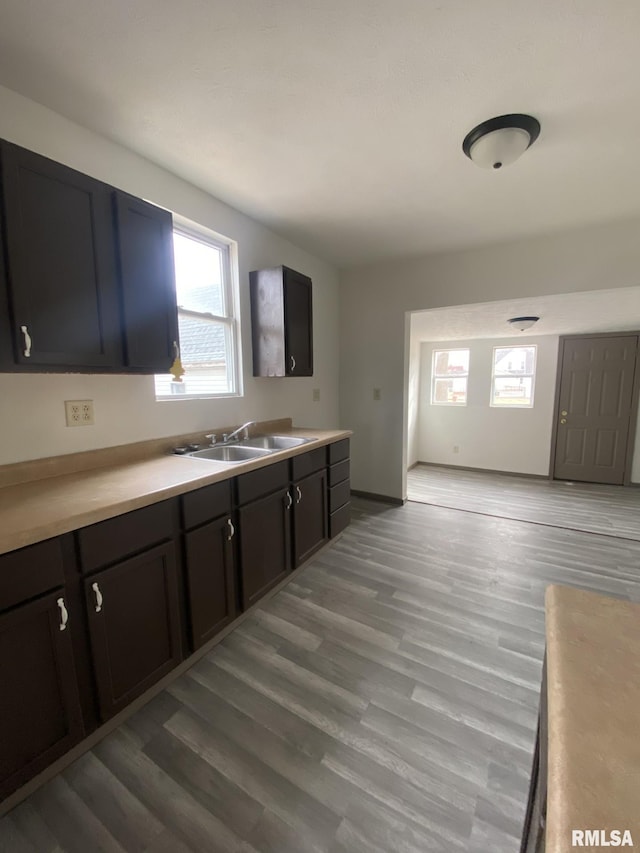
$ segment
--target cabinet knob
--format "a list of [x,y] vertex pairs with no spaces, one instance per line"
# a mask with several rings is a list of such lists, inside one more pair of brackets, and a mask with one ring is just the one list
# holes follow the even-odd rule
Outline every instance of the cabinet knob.
[[566,418],[561,418],[560,420],[560,424],[566,424],[567,420]]
[[302,494],[299,486],[296,486],[296,496],[297,494],[296,500],[296,504],[300,503],[302,499]]
[[24,341],[24,348],[23,352],[25,357],[29,358],[31,355],[32,339],[28,331],[28,327],[22,324],[20,328],[23,335]]
[[227,540],[230,542],[235,534],[235,528],[231,519],[229,518],[227,521],[228,529],[228,533]]
[[68,612],[65,605],[64,598],[61,597],[57,599],[57,605],[60,610],[60,621],[59,630],[63,631],[66,629],[68,621]]
[[294,358],[292,354],[290,357],[291,365],[291,371],[293,372],[295,370],[296,364],[295,358]]
[[94,592],[95,596],[95,612],[98,613],[102,610],[103,601],[103,597],[97,582],[94,582],[91,587]]

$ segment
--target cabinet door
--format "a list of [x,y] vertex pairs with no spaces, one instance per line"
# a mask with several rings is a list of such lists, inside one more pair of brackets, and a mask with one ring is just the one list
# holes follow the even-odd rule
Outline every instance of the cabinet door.
[[312,294],[312,281],[307,277],[285,267],[284,272],[284,309],[286,374],[293,376],[313,376]]
[[66,607],[63,590],[58,590],[0,616],[0,728],[2,743],[0,750],[0,800],[68,750],[84,736],[76,681],[71,639],[68,627],[61,628]]
[[294,550],[294,567],[297,568],[328,540],[327,493],[327,482],[326,471],[322,470],[293,484],[294,512],[294,530],[293,534]]
[[111,717],[180,663],[180,627],[176,567],[173,543],[168,543],[157,547],[91,576],[84,580],[91,645],[101,716],[103,720]]
[[6,274],[12,322],[15,361],[25,365],[56,365],[74,368],[108,368],[122,364],[122,358],[115,255],[109,187],[64,166],[8,143],[2,143],[2,179],[7,262]]
[[285,577],[291,568],[290,545],[290,519],[292,500],[288,490],[284,488],[268,496],[248,504],[238,510],[239,527],[238,532],[239,555],[242,585],[242,603],[244,610],[254,603],[272,587]]
[[287,267],[283,266],[250,272],[251,319],[252,325],[253,369],[254,376],[313,376],[312,282],[310,278]]
[[234,527],[232,519],[228,516],[185,533],[185,555],[192,649],[199,648],[235,618],[235,592],[234,577],[235,569],[233,545]]
[[173,234],[171,213],[127,194],[115,191],[114,201],[125,336],[125,362],[127,367],[144,372],[168,372],[176,353],[178,339],[174,265],[173,258]]

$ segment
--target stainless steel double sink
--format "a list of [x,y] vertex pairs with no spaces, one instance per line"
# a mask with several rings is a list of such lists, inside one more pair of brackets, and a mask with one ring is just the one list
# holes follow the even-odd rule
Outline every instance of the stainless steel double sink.
[[312,441],[312,439],[278,435],[265,435],[240,441],[227,445],[223,444],[189,452],[185,455],[198,459],[237,463],[263,457],[275,452],[296,447]]

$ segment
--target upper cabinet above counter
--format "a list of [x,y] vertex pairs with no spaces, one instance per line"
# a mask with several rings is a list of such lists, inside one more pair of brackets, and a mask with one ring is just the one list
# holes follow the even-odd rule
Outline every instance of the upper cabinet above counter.
[[260,377],[313,376],[312,282],[310,278],[285,266],[250,272],[250,283],[253,359],[253,375]]
[[[139,374],[167,374],[180,349],[173,244],[172,213],[78,171],[0,139],[0,372],[69,372]],[[254,377],[313,376],[312,279],[284,266],[250,272],[251,313]]]
[[0,141],[1,206],[0,251],[0,370],[6,372],[70,372],[158,373],[169,371],[178,343],[171,213],[74,170],[5,141]]

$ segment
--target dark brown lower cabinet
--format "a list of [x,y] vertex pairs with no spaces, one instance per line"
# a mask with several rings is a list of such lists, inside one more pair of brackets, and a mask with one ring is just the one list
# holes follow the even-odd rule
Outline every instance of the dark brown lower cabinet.
[[329,445],[327,453],[328,467],[328,478],[329,538],[332,539],[344,530],[350,522],[350,462],[349,458],[350,448],[350,439],[344,439],[338,442]]
[[70,634],[66,622],[68,616],[63,590],[58,590],[14,609],[0,617],[0,800],[66,752],[84,736]]
[[233,620],[236,614],[235,595],[234,523],[228,515],[185,534],[185,561],[190,619],[190,636],[193,649],[199,648]]
[[[69,534],[0,555],[0,799],[13,792],[173,670],[183,659],[183,625],[188,627],[191,651],[202,646],[236,618],[239,602],[243,610],[250,607],[349,523],[349,443],[346,439],[328,448],[319,448],[183,495],[180,503],[168,500],[115,517]],[[184,546],[177,563],[174,543],[181,537]]]
[[176,562],[173,543],[166,543],[86,578],[84,582],[93,663],[101,717],[104,721],[121,710],[179,663],[181,659],[180,628]]
[[294,568],[298,567],[328,540],[327,489],[327,477],[325,468],[293,484],[292,491],[294,501],[293,514],[293,532]]
[[282,488],[272,494],[241,507],[238,511],[238,536],[239,558],[241,569],[241,593],[243,610],[248,608],[271,588],[286,576],[291,569],[291,540],[290,535],[292,498],[287,488]]

